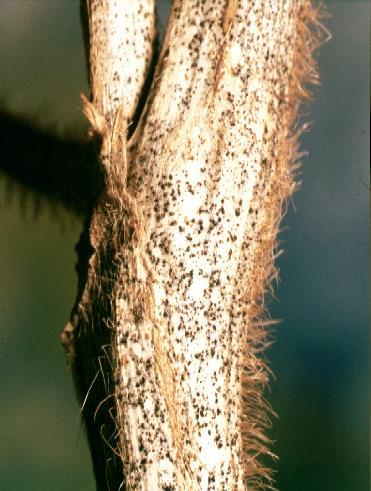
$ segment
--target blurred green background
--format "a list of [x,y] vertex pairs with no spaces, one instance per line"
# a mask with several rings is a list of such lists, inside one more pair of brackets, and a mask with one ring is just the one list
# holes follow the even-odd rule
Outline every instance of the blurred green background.
[[[312,122],[312,130],[302,138],[303,147],[309,152],[301,172],[302,188],[294,197],[285,221],[281,238],[286,254],[279,259],[281,281],[276,290],[278,300],[271,304],[272,317],[283,319],[275,334],[276,342],[267,355],[276,376],[267,396],[278,415],[271,432],[280,460],[275,464],[278,490],[365,491],[369,489],[368,455],[367,290],[368,213],[369,97],[369,3],[359,1],[328,1],[327,6],[333,17],[325,21],[333,39],[322,48],[319,58],[322,86],[315,91],[316,96],[306,119]],[[12,187],[11,181],[0,173],[0,371],[0,491],[67,490],[86,491],[94,489],[90,459],[80,421],[72,382],[59,341],[59,332],[68,319],[76,291],[74,247],[82,226],[79,220],[66,212],[43,206],[37,220],[33,215],[34,198]],[[88,93],[83,46],[79,20],[79,2],[75,0],[0,0],[0,104],[14,114],[25,116],[41,127],[81,135],[84,131],[79,99],[80,92]]]

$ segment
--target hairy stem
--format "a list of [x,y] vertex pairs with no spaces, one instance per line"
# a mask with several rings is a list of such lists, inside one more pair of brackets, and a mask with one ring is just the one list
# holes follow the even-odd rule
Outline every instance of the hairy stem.
[[[262,394],[270,373],[260,353],[267,343],[265,294],[275,276],[276,237],[286,201],[295,187],[293,178],[298,152],[294,128],[299,100],[308,94],[304,83],[317,81],[312,53],[318,44],[320,27],[317,11],[308,0],[174,1],[163,47],[147,103],[133,136],[126,138],[150,60],[146,54],[153,42],[153,6],[146,2],[122,2],[88,1],[92,102],[84,101],[84,111],[101,142],[100,160],[106,185],[89,227],[90,258],[87,264],[86,284],[77,303],[73,320],[63,334],[72,354],[91,444],[96,451],[96,474],[101,456],[123,466],[125,478],[115,471],[107,481],[112,489],[165,490],[186,489],[193,490],[258,489],[272,485],[271,473],[262,463],[261,455],[271,455],[265,430],[269,423],[269,407]],[[96,434],[107,435],[101,428],[110,428],[107,448],[102,450]]]

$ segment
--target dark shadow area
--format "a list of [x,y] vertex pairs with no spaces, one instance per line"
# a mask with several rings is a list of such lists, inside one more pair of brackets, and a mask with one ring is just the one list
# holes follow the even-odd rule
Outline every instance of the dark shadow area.
[[70,137],[61,137],[36,128],[26,121],[4,112],[0,112],[0,144],[1,150],[0,171],[10,177],[27,190],[35,192],[39,197],[44,198],[53,203],[60,204],[77,214],[87,216],[91,211],[93,205],[102,190],[103,178],[97,156],[97,144],[92,142],[75,140]]

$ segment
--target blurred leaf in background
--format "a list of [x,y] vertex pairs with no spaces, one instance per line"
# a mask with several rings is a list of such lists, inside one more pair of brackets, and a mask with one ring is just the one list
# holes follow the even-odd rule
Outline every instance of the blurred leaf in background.
[[[276,291],[277,300],[271,304],[272,317],[284,320],[276,330],[276,342],[268,353],[276,378],[267,397],[278,415],[271,432],[280,461],[276,464],[278,487],[281,491],[304,490],[368,491],[367,382],[367,233],[369,181],[368,176],[368,88],[369,2],[326,1],[333,18],[324,21],[334,37],[321,50],[319,58],[322,86],[315,91],[315,98],[303,120],[313,122],[311,132],[302,139],[302,147],[310,152],[302,170],[303,187],[293,198],[295,208],[290,205],[281,239],[285,254],[279,260],[282,281]],[[16,491],[70,490],[85,491],[94,489],[90,458],[80,420],[71,377],[59,340],[59,332],[68,319],[76,291],[75,259],[74,247],[82,227],[81,221],[65,211],[44,206],[36,220],[31,216],[35,198],[27,196],[23,206],[19,206],[20,190],[8,194],[10,179],[0,175],[0,275],[2,287],[0,291],[0,489]],[[79,20],[79,0],[0,0],[0,96],[2,109],[27,117],[34,125],[81,138],[86,128],[80,110],[79,94],[88,92],[83,44]],[[160,2],[160,15],[164,17],[165,0]]]

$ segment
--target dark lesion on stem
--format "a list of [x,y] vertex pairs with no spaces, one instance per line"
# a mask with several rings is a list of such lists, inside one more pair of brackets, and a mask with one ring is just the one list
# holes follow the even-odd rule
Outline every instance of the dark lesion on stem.
[[[76,300],[69,320],[61,335],[73,373],[77,395],[92,457],[97,490],[125,489],[125,481],[122,456],[117,453],[118,431],[115,410],[115,362],[113,354],[115,310],[114,301],[114,287],[119,273],[115,258],[116,251],[112,247],[113,231],[104,225],[110,222],[104,219],[110,204],[105,184],[105,177],[99,158],[100,138],[81,140],[71,137],[61,137],[51,131],[39,129],[25,120],[0,109],[0,139],[1,149],[0,172],[23,189],[53,204],[61,205],[84,219],[84,226],[76,248],[78,258],[76,266],[78,284]],[[129,125],[127,139],[132,135],[144,113],[158,58],[157,39],[152,59],[133,120]],[[81,16],[86,52],[89,48],[86,2],[81,1]],[[103,243],[98,245],[92,243],[92,223],[97,217],[102,229]]]
[[[116,226],[112,222],[110,214],[114,209],[122,214],[122,209],[118,207],[108,186],[104,182],[99,197],[86,222],[76,249],[79,257],[77,265],[78,279],[78,293],[68,326],[68,336],[72,330],[72,365],[78,397],[82,406],[82,413],[92,457],[97,489],[102,490],[126,489],[125,482],[123,456],[118,453],[119,428],[117,426],[115,390],[117,383],[115,379],[116,370],[113,352],[115,340],[115,288],[120,272],[117,256]],[[157,61],[158,54],[156,39],[152,59],[135,113],[128,127],[127,140],[131,137],[145,111],[147,98],[151,87]],[[81,2],[81,19],[87,56],[89,61],[89,38],[86,2]],[[110,175],[105,178],[111,181],[123,176]],[[124,238],[119,236],[120,247],[125,247]],[[114,186],[123,187],[123,182],[113,182]],[[97,141],[105,136],[97,134]],[[118,216],[118,221],[123,220],[124,216]],[[99,145],[95,148],[99,155]]]
[[[77,254],[76,270],[78,279],[76,301],[71,313],[70,320],[62,331],[61,340],[67,352],[67,357],[73,373],[77,395],[92,457],[97,490],[117,489],[124,480],[122,459],[115,453],[117,431],[114,414],[115,410],[114,394],[113,363],[111,348],[113,332],[110,322],[112,318],[112,287],[115,282],[115,267],[112,252],[109,247],[99,257],[99,265],[96,272],[99,276],[99,284],[92,280],[90,261],[94,253],[90,238],[90,226],[92,214],[98,203],[104,208],[104,177],[99,160],[100,138],[83,141],[69,137],[63,138],[51,132],[38,129],[25,120],[0,111],[1,158],[0,169],[2,174],[25,190],[53,205],[61,205],[84,219],[83,229],[75,249]],[[89,312],[83,309],[90,306]]]
[[[72,311],[70,322],[66,325],[72,327],[72,355],[70,359],[77,393],[91,454],[96,485],[98,491],[118,489],[124,481],[123,465],[121,457],[117,454],[117,445],[118,429],[116,423],[114,368],[115,359],[112,352],[113,336],[113,288],[116,282],[117,270],[110,247],[100,251],[99,258],[95,255],[89,239],[90,222],[87,220],[76,248],[78,259],[76,267],[78,274],[78,291],[75,305]],[[96,280],[91,270],[99,270],[100,277]],[[92,257],[95,263],[93,267],[89,264]]]

